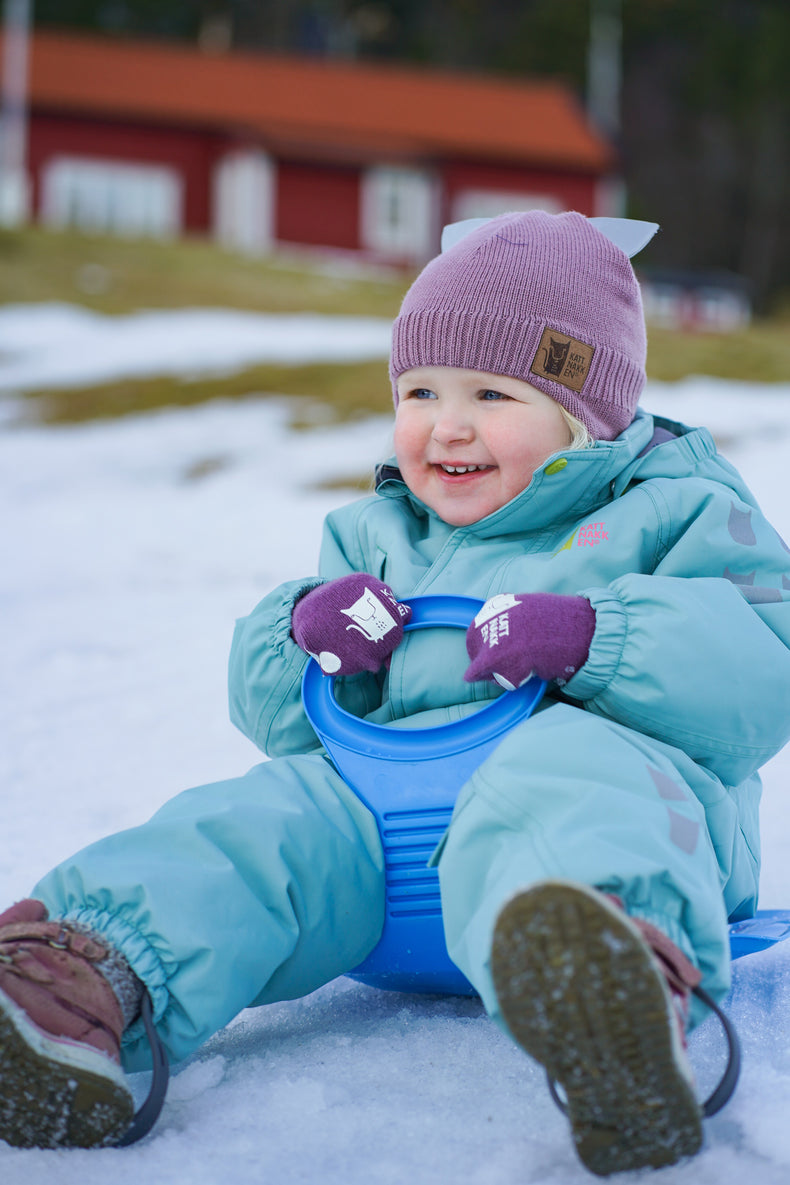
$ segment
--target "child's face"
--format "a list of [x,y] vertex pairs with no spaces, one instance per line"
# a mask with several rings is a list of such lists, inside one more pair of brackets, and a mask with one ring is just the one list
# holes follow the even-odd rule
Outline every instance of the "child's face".
[[397,381],[399,401],[396,414],[394,440],[399,469],[409,489],[451,526],[473,524],[507,503],[528,485],[534,472],[552,453],[571,444],[571,432],[557,402],[522,380],[463,369],[431,366],[405,371]]

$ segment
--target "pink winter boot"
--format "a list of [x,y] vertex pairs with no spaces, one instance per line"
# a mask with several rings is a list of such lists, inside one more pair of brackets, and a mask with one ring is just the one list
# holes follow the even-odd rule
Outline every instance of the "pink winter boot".
[[110,984],[95,967],[108,955],[108,949],[92,936],[74,931],[65,923],[47,920],[47,909],[39,901],[25,900],[0,915],[0,1138],[20,1147],[87,1147],[114,1143],[128,1129],[133,1116],[133,1099],[120,1066],[120,1041],[123,1028],[122,1011]]
[[[720,1109],[733,1092],[740,1067],[737,1037],[725,1016],[699,986],[700,974],[667,936],[648,923],[628,917],[617,899],[580,884],[559,880],[541,882],[517,894],[502,908],[495,925],[491,956],[492,978],[503,1018],[515,1040],[545,1067],[554,1099],[569,1118],[576,1150],[585,1167],[599,1175],[669,1165],[698,1152],[702,1143],[702,1119]],[[720,1085],[704,1105],[698,1101],[685,1045],[685,1025],[692,991],[717,1013],[725,1028],[730,1048],[729,1064]],[[562,1101],[554,1084],[559,1082],[566,1098]]]

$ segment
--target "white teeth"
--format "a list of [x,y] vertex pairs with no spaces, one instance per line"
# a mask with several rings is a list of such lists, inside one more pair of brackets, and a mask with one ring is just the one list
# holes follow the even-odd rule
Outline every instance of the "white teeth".
[[441,467],[444,471],[450,474],[464,474],[468,472],[472,472],[488,468],[488,466],[482,465],[454,466],[442,464]]

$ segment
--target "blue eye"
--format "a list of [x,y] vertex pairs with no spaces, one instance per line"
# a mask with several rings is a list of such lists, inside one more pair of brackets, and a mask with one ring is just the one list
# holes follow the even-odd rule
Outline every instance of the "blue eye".
[[510,397],[500,392],[490,389],[481,392],[481,399],[485,401],[499,401],[506,400]]
[[423,388],[417,388],[409,392],[409,397],[417,399],[436,399],[436,394],[429,389]]

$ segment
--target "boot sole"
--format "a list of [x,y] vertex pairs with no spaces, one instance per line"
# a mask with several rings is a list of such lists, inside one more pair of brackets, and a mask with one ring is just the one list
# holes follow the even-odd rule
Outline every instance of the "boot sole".
[[134,1103],[121,1069],[107,1056],[83,1044],[49,1036],[31,1022],[24,1011],[0,991],[0,1138],[17,1147],[30,1148],[96,1147],[112,1144],[128,1129],[134,1115]]
[[598,893],[567,881],[545,882],[517,895],[504,907],[496,923],[492,951],[492,975],[503,1018],[516,1041],[545,1068],[551,1080],[563,1086],[577,1154],[588,1170],[600,1176],[647,1167],[661,1168],[698,1153],[702,1143],[702,1113],[690,1079],[671,1000],[662,975],[636,927],[625,914]]

